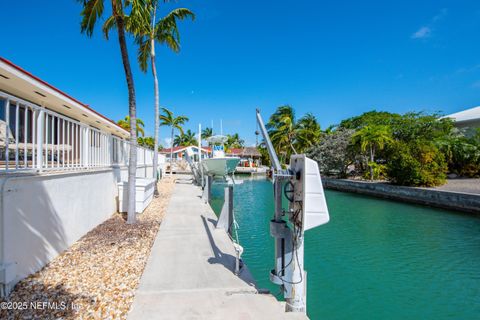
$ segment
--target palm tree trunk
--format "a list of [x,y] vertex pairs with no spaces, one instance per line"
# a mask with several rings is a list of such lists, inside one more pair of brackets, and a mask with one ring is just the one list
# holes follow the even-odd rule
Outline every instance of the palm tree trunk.
[[371,181],[373,181],[374,177],[373,168],[374,154],[373,147],[374,146],[370,145],[370,163],[369,168],[370,166],[370,171]]
[[[155,57],[155,41],[152,35],[151,40],[151,61],[152,73],[154,80],[155,109],[154,116],[155,120],[154,121],[154,128],[155,132],[154,137],[154,153],[153,164],[154,178],[157,179],[158,156],[159,134],[159,88],[156,68]],[[158,190],[157,183],[155,183],[154,188],[154,196],[158,196],[159,194]],[[153,15],[152,26],[156,25],[155,24],[155,20],[156,6],[155,6]]]
[[292,140],[293,142],[293,138],[294,136],[290,134],[288,135],[289,141],[290,146],[294,153],[295,154],[297,154],[297,152],[293,145]]
[[137,145],[136,122],[136,104],[134,83],[130,65],[125,37],[125,27],[123,18],[116,8],[117,2],[116,0],[112,0],[112,11],[115,17],[117,28],[119,42],[128,90],[129,100],[130,132],[130,146],[128,170],[128,199],[127,224],[135,223],[136,217],[136,210],[135,205],[136,201],[135,196],[136,174],[137,162]]
[[292,143],[290,141],[290,145],[294,153],[297,154],[297,152]]
[[173,144],[174,128],[172,124],[171,131],[171,144],[170,161],[170,176],[174,175],[173,174]]

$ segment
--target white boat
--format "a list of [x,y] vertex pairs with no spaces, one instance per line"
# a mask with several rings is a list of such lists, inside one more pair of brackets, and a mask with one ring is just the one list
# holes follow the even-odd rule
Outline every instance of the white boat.
[[202,161],[202,165],[207,175],[220,176],[224,176],[229,175],[234,173],[237,165],[240,159],[236,157],[222,157],[220,158],[212,158],[206,159]]
[[[240,160],[240,157],[226,157],[223,144],[226,140],[226,136],[214,136],[207,139],[208,142],[213,144],[213,148],[212,157],[202,160],[202,166],[205,174],[215,176],[227,176],[233,174]],[[222,145],[215,145],[215,143],[222,143]]]

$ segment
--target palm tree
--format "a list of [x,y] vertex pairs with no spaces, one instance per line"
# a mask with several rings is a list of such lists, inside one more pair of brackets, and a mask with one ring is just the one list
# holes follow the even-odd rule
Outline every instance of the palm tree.
[[[136,132],[137,136],[141,136],[140,135],[143,137],[145,135],[144,130],[145,123],[139,118],[137,118],[136,121]],[[119,126],[128,131],[130,131],[130,117],[126,115],[125,119],[119,120],[117,123]]]
[[238,133],[237,133],[230,135],[231,134],[227,134],[227,141],[225,144],[227,149],[236,148],[242,148],[244,145],[244,140],[240,138]]
[[154,149],[154,138],[152,137],[138,137],[138,144],[141,146],[143,146],[152,150]]
[[202,137],[203,139],[207,139],[211,137],[212,135],[213,137],[213,129],[208,127],[207,127],[203,130],[202,131]]
[[296,135],[296,130],[295,113],[292,107],[288,105],[284,105],[277,108],[276,112],[271,116],[267,125],[268,132],[271,139],[273,145],[277,152],[283,155],[283,160],[287,159],[289,154],[291,153],[289,149],[294,153],[298,153],[297,152],[294,146]]
[[[188,117],[182,115],[175,117],[174,116],[173,112],[171,111],[166,108],[162,108],[163,114],[161,114],[159,118],[161,122],[160,123],[161,126],[170,126],[171,128],[171,141],[170,164],[170,168],[172,168],[173,153],[174,131],[176,129],[178,129],[182,135],[184,133],[183,130],[182,125],[184,124],[189,120]],[[170,170],[170,174],[172,175],[172,170]]]
[[179,146],[183,145],[183,135],[179,134],[181,135],[175,135],[173,142],[173,146]]
[[174,146],[190,146],[195,145],[198,143],[197,138],[195,133],[194,133],[189,129],[183,133],[179,135],[176,135],[174,141]]
[[361,151],[364,152],[369,151],[370,160],[368,165],[370,169],[370,177],[372,181],[374,177],[373,167],[374,163],[376,150],[383,150],[386,144],[392,141],[391,131],[389,127],[385,125],[367,125],[362,128],[353,134],[352,139],[353,143],[360,144]]
[[[126,24],[133,26],[143,19],[145,8],[144,0],[111,0],[112,15],[106,20],[103,26],[104,33],[107,40],[109,32],[112,28],[116,28],[118,36],[118,40],[128,89],[129,110],[130,122],[130,145],[128,175],[128,205],[127,224],[134,223],[136,219],[135,206],[135,187],[136,177],[137,155],[136,144],[137,146],[136,125],[136,102],[133,76],[130,65],[126,41]],[[104,4],[105,0],[77,0],[83,4],[83,8],[81,14],[82,19],[81,24],[81,32],[86,34],[91,38],[98,18],[102,16],[104,12]],[[130,8],[130,15],[125,13]]]
[[296,144],[299,151],[303,153],[309,148],[319,143],[320,142],[321,132],[320,126],[317,121],[316,117],[311,113],[306,113],[303,117],[299,119],[296,125]]
[[[177,25],[177,19],[182,20],[190,16],[194,21],[194,15],[190,10],[183,8],[174,9],[164,17],[157,22],[156,15],[158,4],[158,0],[146,0],[148,7],[148,19],[143,20],[143,24],[140,25],[132,31],[136,34],[136,42],[139,46],[138,53],[138,61],[142,71],[146,73],[148,66],[148,60],[150,60],[151,69],[154,81],[154,99],[155,103],[154,110],[154,120],[155,141],[153,165],[155,174],[158,166],[159,122],[159,89],[156,66],[155,42],[166,45],[175,52],[180,52],[180,37]],[[156,183],[155,184],[154,194],[159,195]]]

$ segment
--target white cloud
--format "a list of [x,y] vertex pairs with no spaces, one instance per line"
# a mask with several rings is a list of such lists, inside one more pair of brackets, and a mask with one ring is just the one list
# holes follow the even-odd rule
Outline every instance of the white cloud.
[[444,8],[440,10],[440,12],[431,19],[430,22],[423,26],[414,33],[411,36],[412,39],[424,39],[428,38],[432,35],[432,31],[434,30],[436,25],[447,15],[448,11],[445,7]]
[[423,26],[425,27],[422,27],[413,34],[412,34],[411,38],[414,39],[422,39],[430,37],[431,33],[431,28],[429,27]]
[[166,147],[170,147],[171,145],[171,143],[172,139],[170,138],[164,138],[165,145]]

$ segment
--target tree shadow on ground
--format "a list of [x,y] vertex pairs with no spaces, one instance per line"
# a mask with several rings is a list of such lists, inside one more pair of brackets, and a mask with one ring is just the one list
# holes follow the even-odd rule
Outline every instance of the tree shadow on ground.
[[[228,253],[222,252],[216,244],[212,234],[206,218],[202,214],[201,218],[204,226],[212,249],[215,256],[207,259],[210,264],[220,264],[233,273],[235,272],[236,257]],[[251,275],[244,265],[242,261],[240,261],[241,268],[238,277],[249,285],[251,286],[255,286],[255,283]],[[207,219],[211,222],[214,219]]]
[[76,319],[81,313],[83,308],[88,305],[92,305],[96,303],[95,299],[86,294],[74,294],[61,284],[53,286],[48,285],[36,279],[28,278],[16,285],[12,293],[5,299],[0,299],[2,306],[0,313],[0,319]]

